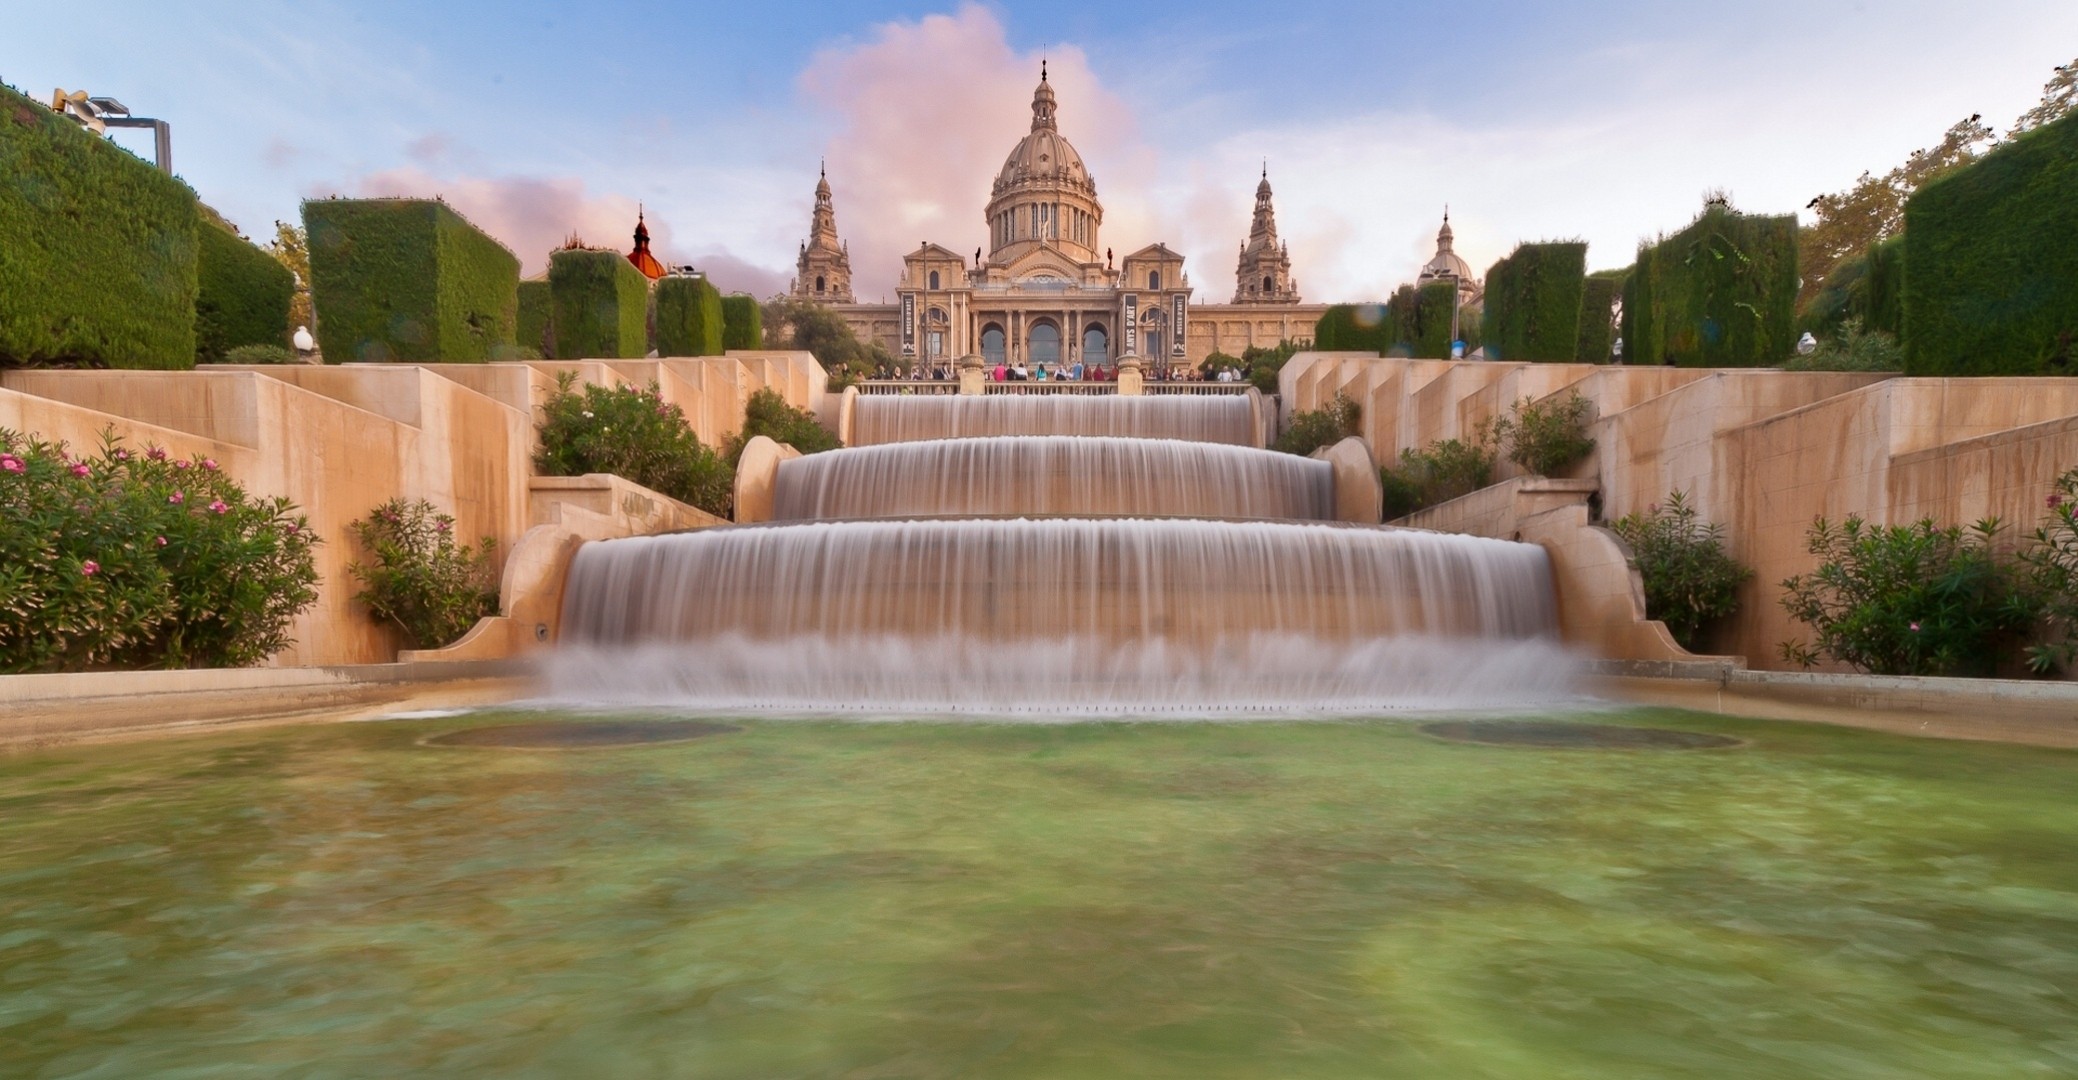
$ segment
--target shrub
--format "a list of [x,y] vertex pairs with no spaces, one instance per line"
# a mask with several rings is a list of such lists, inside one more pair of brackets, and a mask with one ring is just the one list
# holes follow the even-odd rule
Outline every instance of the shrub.
[[607,358],[641,358],[647,351],[648,279],[616,250],[568,249],[552,253],[549,274],[552,303],[553,355],[560,359]]
[[1420,451],[1402,450],[1399,466],[1381,469],[1381,479],[1385,489],[1385,520],[1392,520],[1489,486],[1496,459],[1492,424],[1484,425],[1469,439],[1436,440]]
[[754,392],[746,404],[745,421],[742,429],[725,442],[724,456],[732,468],[739,461],[744,448],[752,437],[762,435],[792,447],[805,455],[841,448],[838,438],[823,428],[812,413],[792,406],[775,390],[768,387]]
[[1382,356],[1391,351],[1394,335],[1387,318],[1386,304],[1377,303],[1333,304],[1323,312],[1315,327],[1314,348],[1324,351],[1346,351],[1375,352]]
[[1615,330],[1615,307],[1622,285],[1621,277],[1603,275],[1586,277],[1583,282],[1578,336],[1574,359],[1581,363],[1606,364],[1611,360]]
[[1798,289],[1797,224],[1794,216],[1766,217],[1740,214],[1721,200],[1715,200],[1685,230],[1641,247],[1625,293],[1624,334],[1626,360],[1632,363],[1708,367],[1749,367],[1779,364],[1792,353],[1796,337],[1795,301]]
[[757,350],[763,348],[762,312],[760,306],[754,297],[742,293],[722,297],[723,315],[723,351],[738,350]]
[[535,468],[542,475],[563,477],[608,472],[719,516],[730,514],[734,473],[729,463],[699,441],[679,406],[662,402],[659,385],[653,383],[645,390],[588,385],[576,390],[574,373],[558,374],[558,385],[545,404]]
[[722,355],[724,331],[723,299],[715,286],[704,278],[688,277],[666,277],[655,284],[656,323],[656,351],[663,357],[696,357]]
[[307,231],[317,334],[322,352],[330,362],[458,362],[487,360],[515,342],[519,261],[507,248],[479,230],[441,201],[420,199],[329,199],[305,201],[302,208]]
[[1284,452],[1308,457],[1316,450],[1333,445],[1344,438],[1358,434],[1361,429],[1361,406],[1345,394],[1339,392],[1320,409],[1295,411],[1290,425],[1278,438],[1271,448]]
[[1677,642],[1687,649],[1696,650],[1703,628],[1737,611],[1737,588],[1752,575],[1750,570],[1729,557],[1722,548],[1723,525],[1701,522],[1682,491],[1676,490],[1644,513],[1627,515],[1610,523],[1609,528],[1630,546],[1643,581],[1648,616],[1663,622]]
[[1276,346],[1250,346],[1243,349],[1240,359],[1246,368],[1248,381],[1264,394],[1275,394],[1279,391],[1278,379],[1282,368],[1298,350],[1298,343],[1288,340],[1281,340]]
[[1871,525],[1852,515],[1840,526],[1819,518],[1808,531],[1808,551],[1821,559],[1816,570],[1784,580],[1781,604],[1792,617],[1810,627],[1816,638],[1808,647],[1802,640],[1783,642],[1780,653],[1786,661],[1808,667],[1825,660],[1841,662],[1870,673],[1890,675],[1991,675],[2001,655],[2034,620],[2034,610],[2012,569],[1992,548],[2000,523],[1990,518],[1969,528],[1939,528],[1927,519],[1905,526]]
[[316,599],[313,547],[319,540],[285,499],[252,498],[213,461],[174,460],[157,447],[134,453],[109,435],[94,458],[73,458],[65,447],[0,429],[0,671],[16,673],[106,669],[241,666],[257,664],[289,644],[288,623]]
[[533,350],[535,360],[554,353],[551,285],[546,279],[521,280],[516,287],[516,348],[523,355],[529,349]]
[[1494,427],[1497,440],[1508,444],[1508,459],[1534,475],[1552,476],[1586,458],[1593,450],[1595,442],[1587,433],[1593,402],[1572,390],[1565,398],[1549,397],[1540,401],[1526,398],[1513,405],[1508,414],[1496,419]]
[[199,212],[194,192],[179,180],[12,89],[0,85],[0,251],[0,367],[27,365],[183,369],[194,364]]
[[255,345],[283,346],[289,332],[289,311],[295,290],[295,276],[270,254],[215,223],[205,222],[198,227],[198,287],[195,319],[196,363],[220,362],[237,347]]
[[786,347],[810,352],[829,375],[829,390],[838,392],[853,382],[893,365],[893,358],[880,342],[860,339],[842,317],[826,306],[805,300],[778,298],[763,310],[761,322],[772,327],[776,335],[782,335]]
[[1971,164],[1922,185],[1905,205],[1904,257],[1911,270],[1904,280],[1903,303],[1906,372],[1913,375],[1965,375],[2070,374],[2078,369],[2078,249],[2078,201],[2070,194],[2078,188],[2078,114],[2019,135]]
[[455,642],[484,617],[497,613],[499,603],[495,537],[483,537],[477,546],[457,545],[453,533],[454,520],[426,501],[393,498],[349,526],[371,563],[352,562],[348,572],[364,586],[353,599],[368,606],[375,618],[397,625],[412,648],[438,648]]
[[249,344],[234,347],[222,359],[222,363],[242,365],[269,365],[292,364],[301,362],[291,350],[279,344]]
[[1785,371],[1884,372],[1902,370],[1903,354],[1892,335],[1880,332],[1864,330],[1859,316],[1849,316],[1841,324],[1835,336],[1822,341],[1812,353],[1793,357],[1782,365]]
[[1577,241],[1520,244],[1511,255],[1495,263],[1486,276],[1483,337],[1488,353],[1498,359],[1545,362],[1570,362],[1578,354],[1585,274],[1586,243]]
[[2031,537],[2033,544],[2020,552],[2026,579],[2039,612],[2039,640],[2026,649],[2027,665],[2038,674],[2070,669],[2078,656],[2078,468],[2061,473],[2047,499],[2047,513]]

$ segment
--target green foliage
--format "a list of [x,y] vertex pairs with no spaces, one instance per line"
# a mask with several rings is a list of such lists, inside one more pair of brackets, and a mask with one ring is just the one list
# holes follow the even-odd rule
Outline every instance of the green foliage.
[[1749,367],[1779,364],[1791,354],[1797,337],[1795,307],[1798,286],[1797,223],[1794,216],[1767,217],[1740,214],[1721,201],[1713,201],[1689,227],[1656,243],[1641,246],[1625,297],[1625,362],[1696,367]]
[[275,365],[299,363],[297,356],[287,347],[277,344],[249,344],[231,348],[222,359],[222,363],[240,365]]
[[1905,248],[1902,238],[1893,238],[1872,246],[1866,257],[1867,272],[1859,312],[1867,329],[1887,334],[1896,340],[1904,333],[1903,289]]
[[[1804,282],[1798,300],[1800,308],[1809,309],[1818,293],[1846,262],[1860,257],[1878,243],[1896,237],[1904,226],[1906,202],[1919,187],[1976,159],[1995,139],[1994,131],[1976,114],[1951,126],[1936,145],[1913,152],[1903,163],[1879,177],[1865,171],[1851,189],[1816,197],[1808,205],[1816,221],[1801,233],[1799,245],[1799,274]],[[1897,328],[1874,324],[1894,332]]]
[[2078,659],[2078,468],[2061,473],[2046,501],[2047,513],[2031,537],[2033,544],[2019,553],[2027,585],[2036,606],[2039,630],[2037,642],[2026,649],[2028,666],[2035,672],[2069,671]]
[[1382,356],[1391,352],[1395,334],[1388,321],[1386,305],[1379,303],[1333,304],[1323,312],[1315,327],[1314,348],[1323,351],[1345,351],[1374,352]]
[[714,285],[700,277],[666,277],[655,284],[656,322],[656,349],[662,357],[693,357],[722,355],[724,345],[724,300]]
[[756,299],[748,294],[735,294],[722,297],[723,317],[723,351],[740,350],[758,350],[763,348],[763,328],[761,308]]
[[293,225],[276,220],[276,239],[267,246],[266,251],[292,274],[295,283],[287,322],[290,327],[309,327],[313,325],[312,307],[309,284],[310,268],[307,235],[301,225]]
[[173,459],[157,447],[134,453],[109,435],[94,458],[73,458],[66,447],[0,429],[0,673],[146,668],[244,666],[258,663],[290,644],[288,623],[316,600],[315,535],[286,499],[252,498],[212,460]]
[[1610,361],[1614,344],[1616,304],[1623,282],[1619,276],[1594,275],[1585,278],[1582,285],[1580,317],[1575,359],[1582,363],[1605,364]]
[[1483,338],[1488,355],[1496,359],[1545,362],[1571,362],[1575,357],[1581,342],[1580,324],[1584,293],[1586,243],[1576,242],[1521,243],[1511,255],[1495,263],[1485,279]]
[[241,346],[262,345],[283,346],[291,330],[288,320],[296,286],[294,275],[274,257],[226,229],[207,223],[198,228],[198,290],[196,300],[195,330],[197,363],[222,362],[231,351]]
[[1911,375],[2078,374],[2078,243],[2078,197],[2078,116],[2069,116],[2021,135],[1982,158],[1920,187],[1905,206],[1904,258],[1910,269],[1903,290],[1905,369]]
[[308,236],[317,337],[328,362],[463,362],[489,360],[515,343],[519,260],[508,250],[437,199],[329,199],[306,201],[302,208]]
[[653,383],[645,390],[587,385],[578,390],[574,373],[559,373],[557,387],[545,404],[535,465],[538,474],[563,477],[608,472],[719,516],[729,515],[733,496],[733,470],[729,463],[699,441],[679,406],[663,402],[659,386]]
[[1821,342],[1810,355],[1792,356],[1782,367],[1789,371],[1886,372],[1902,370],[1903,354],[1892,335],[1863,329],[1859,317],[1849,316],[1841,325],[1836,335]]
[[1298,343],[1288,340],[1282,340],[1275,346],[1250,346],[1245,348],[1240,358],[1246,369],[1246,379],[1261,392],[1267,394],[1277,394],[1279,375],[1283,367],[1299,349]]
[[1701,522],[1681,490],[1671,492],[1664,503],[1651,506],[1645,513],[1627,515],[1610,523],[1609,528],[1629,545],[1643,580],[1648,616],[1663,622],[1679,644],[1692,651],[1697,649],[1704,628],[1736,611],[1738,587],[1753,574],[1723,551],[1723,525]]
[[455,544],[453,517],[439,513],[429,501],[392,498],[349,527],[371,561],[350,563],[349,573],[364,586],[353,599],[368,606],[375,618],[395,624],[403,633],[410,648],[431,649],[451,644],[469,631],[481,618],[497,613],[499,603],[495,537],[483,537],[477,546]]
[[553,303],[550,283],[545,279],[521,280],[517,285],[516,342],[518,350],[534,349],[537,358],[554,355],[553,332]]
[[186,369],[194,363],[200,215],[194,192],[180,181],[12,89],[0,85],[0,368],[27,365],[64,367]]
[[1851,318],[1869,330],[1880,331],[1895,339],[1902,329],[1901,289],[1903,266],[1903,240],[1901,235],[1881,242],[1859,255],[1841,262],[1800,311],[1797,323],[1799,332],[1810,332],[1821,338],[1838,335]]
[[1289,426],[1276,440],[1271,449],[1301,456],[1309,456],[1317,450],[1331,446],[1345,438],[1360,434],[1362,417],[1360,404],[1339,391],[1320,409],[1295,411]]
[[1540,401],[1526,398],[1514,404],[1508,413],[1494,420],[1494,433],[1497,441],[1506,445],[1509,459],[1532,474],[1550,477],[1587,458],[1596,443],[1587,433],[1593,407],[1592,402],[1574,390],[1564,397],[1548,397]]
[[649,280],[616,250],[570,249],[552,253],[548,278],[552,300],[552,355],[559,359],[609,358],[638,358],[647,354]]
[[1385,493],[1384,518],[1389,521],[1484,488],[1490,484],[1496,460],[1493,425],[1487,424],[1467,439],[1435,440],[1422,450],[1402,450],[1399,465],[1380,469]]
[[877,342],[861,341],[844,320],[828,307],[805,300],[779,298],[766,305],[761,322],[773,329],[775,346],[810,352],[829,375],[830,389],[838,390],[893,363],[893,357]]
[[751,438],[762,435],[789,446],[805,455],[837,449],[842,445],[835,435],[824,429],[811,412],[789,405],[779,392],[768,387],[754,392],[747,401],[744,427],[725,442],[723,454],[732,468],[739,462],[744,449]]
[[2034,607],[2010,565],[1998,556],[1992,544],[2001,527],[1995,518],[1979,522],[1969,529],[1936,527],[1928,518],[1907,526],[1871,525],[1852,515],[1840,526],[1819,518],[1807,532],[1808,551],[1821,559],[1816,570],[1784,580],[1781,604],[1792,617],[1812,628],[1815,642],[1784,641],[1780,653],[1786,661],[1807,667],[1834,660],[1875,675],[1990,675],[2002,655],[2034,621]]
[[1447,359],[1451,355],[1452,337],[1452,318],[1457,298],[1456,285],[1449,281],[1433,281],[1419,287],[1403,285],[1388,302],[1388,323],[1394,339],[1391,351],[1396,355],[1432,359]]

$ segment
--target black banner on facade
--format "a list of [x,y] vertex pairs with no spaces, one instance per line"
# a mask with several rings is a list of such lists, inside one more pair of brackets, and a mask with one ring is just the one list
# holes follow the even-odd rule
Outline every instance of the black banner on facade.
[[1125,299],[1125,322],[1124,355],[1137,355],[1137,295],[1128,295]]

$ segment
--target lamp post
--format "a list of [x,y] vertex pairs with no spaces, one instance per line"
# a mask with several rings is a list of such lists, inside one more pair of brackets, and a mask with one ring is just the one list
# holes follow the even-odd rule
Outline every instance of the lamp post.
[[105,134],[105,128],[151,128],[154,132],[155,165],[170,176],[173,172],[171,155],[170,124],[165,120],[132,116],[129,109],[116,99],[104,96],[89,96],[83,91],[66,92],[54,89],[52,109],[79,122],[82,126],[99,134]]

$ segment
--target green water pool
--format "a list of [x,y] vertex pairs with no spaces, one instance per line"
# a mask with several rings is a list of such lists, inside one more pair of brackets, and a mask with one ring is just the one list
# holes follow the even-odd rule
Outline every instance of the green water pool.
[[1638,709],[1594,720],[1735,735],[1744,745],[1707,751],[1554,749],[1445,743],[1406,723],[850,723],[727,719],[741,729],[679,743],[568,751],[425,745],[430,736],[536,713],[276,729],[0,757],[0,1075],[32,1077],[1438,1077],[2078,1077],[2078,754]]

